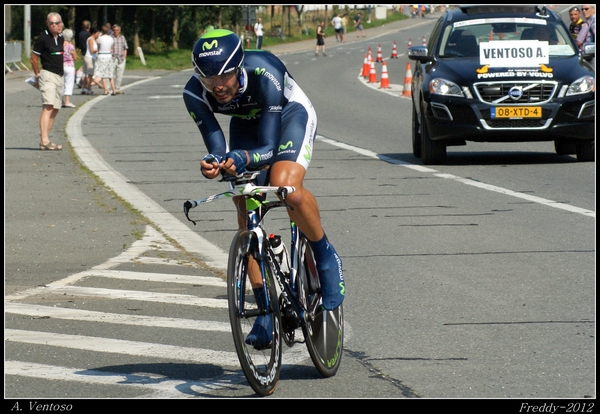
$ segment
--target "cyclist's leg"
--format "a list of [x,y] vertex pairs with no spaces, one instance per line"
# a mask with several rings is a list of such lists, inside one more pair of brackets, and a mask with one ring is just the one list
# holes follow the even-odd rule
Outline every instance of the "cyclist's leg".
[[[287,201],[293,208],[288,210],[288,214],[307,238],[315,254],[315,259],[320,277],[324,309],[331,310],[337,308],[343,301],[345,294],[345,284],[342,271],[342,262],[334,248],[329,242],[322,227],[318,204],[314,196],[303,185],[304,177],[310,161],[316,130],[316,116],[313,106],[306,102],[290,102],[283,111],[282,118],[282,140],[286,145],[276,156],[270,171],[270,181],[272,185],[279,186],[291,185],[295,187],[296,191],[287,197]],[[292,141],[292,148],[287,144]]]
[[[238,196],[234,196],[232,199],[237,211],[237,215],[238,229],[242,229],[246,228],[246,214],[245,201],[244,197]],[[248,266],[248,274],[250,278],[251,284],[253,288],[262,287],[262,278],[258,264],[253,258],[250,258]]]
[[[243,148],[249,150],[258,145],[258,123],[254,121],[242,120],[233,117],[230,122],[230,148],[235,149]],[[252,329],[246,338],[246,343],[254,345],[265,345],[271,342],[273,337],[272,315],[262,315],[257,317]],[[266,303],[265,290],[263,286],[262,277],[259,266],[255,259],[249,256],[248,265],[248,273],[253,292],[257,305],[262,308],[266,308]],[[238,227],[240,229],[247,228],[245,198],[239,197],[233,197],[233,201],[236,206]]]
[[[268,344],[272,341],[272,317],[269,315],[259,315],[256,319],[252,329],[244,341],[250,345],[264,346]],[[248,274],[256,303],[261,308],[266,308],[267,304],[260,269],[258,264],[254,258],[248,257]],[[245,204],[245,198],[236,195],[233,200],[237,210],[237,218],[239,230],[246,228]]]

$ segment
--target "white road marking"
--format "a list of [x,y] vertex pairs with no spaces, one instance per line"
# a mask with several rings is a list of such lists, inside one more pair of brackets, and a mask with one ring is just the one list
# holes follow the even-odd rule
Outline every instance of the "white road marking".
[[[208,286],[222,287],[226,288],[226,282],[216,277],[206,276],[192,276],[176,274],[141,272],[114,270],[88,270],[77,274],[82,277],[93,276],[131,280],[136,280],[154,282],[173,283]],[[47,286],[52,286],[55,284],[50,284]]]
[[204,381],[196,381],[167,378],[151,373],[140,372],[124,373],[96,370],[72,368],[26,362],[12,361],[5,361],[4,368],[5,375],[13,375],[59,381],[72,381],[98,385],[114,385],[146,389],[153,393],[144,395],[139,398],[198,398],[208,391],[226,388],[231,389],[232,385],[245,384],[246,380],[241,372],[227,372],[223,376]]
[[182,96],[182,94],[177,94],[179,95],[153,95],[148,97],[148,99],[183,99]]
[[330,139],[318,136],[320,140],[341,148],[358,153],[365,156],[382,160],[391,163],[400,165],[418,171],[432,173],[440,178],[451,179],[461,183],[515,197],[551,207],[568,211],[590,217],[595,217],[595,211],[588,210],[563,203],[517,192],[500,187],[487,184],[469,179],[448,174],[440,173],[436,170],[422,166],[413,164],[403,161],[380,155],[371,151],[343,143]]
[[99,288],[76,286],[62,286],[49,285],[40,289],[47,293],[54,293],[68,295],[94,297],[99,298],[131,300],[173,304],[225,309],[229,309],[227,299],[219,299],[205,298],[184,294],[169,293],[114,289]]
[[23,315],[35,318],[45,318],[71,320],[75,320],[96,323],[108,323],[128,325],[182,329],[196,330],[200,331],[231,332],[231,328],[230,323],[211,321],[152,316],[138,315],[118,314],[77,309],[21,303],[5,303],[5,314],[12,314]]
[[52,346],[96,352],[111,353],[169,360],[181,360],[204,364],[213,364],[217,362],[225,366],[238,367],[239,361],[236,352],[232,352],[150,343],[100,337],[64,334],[36,331],[5,329],[5,341],[25,343],[48,346]]

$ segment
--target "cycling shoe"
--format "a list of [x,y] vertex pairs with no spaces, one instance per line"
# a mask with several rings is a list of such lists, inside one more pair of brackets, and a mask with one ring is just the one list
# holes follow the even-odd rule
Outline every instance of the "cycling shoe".
[[[250,332],[245,339],[245,343],[252,346],[257,350],[268,348],[271,346],[272,338],[273,334],[272,317],[271,315],[259,315],[256,319]],[[266,302],[265,293],[263,287],[253,289],[254,296],[258,307],[264,309],[266,308]]]
[[256,349],[265,349],[271,347],[273,333],[272,322],[272,317],[269,315],[262,315],[257,317],[253,327],[250,332],[247,336],[245,340],[245,344],[252,345]]

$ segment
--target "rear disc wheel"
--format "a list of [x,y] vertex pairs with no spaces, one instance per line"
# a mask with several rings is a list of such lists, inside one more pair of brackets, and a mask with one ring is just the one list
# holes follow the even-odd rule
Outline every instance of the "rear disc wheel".
[[[332,311],[323,311],[316,315],[315,319],[307,322],[302,329],[308,351],[312,361],[318,371],[325,377],[330,377],[336,374],[341,362],[342,357],[344,333],[343,304]],[[303,236],[300,245],[300,253],[303,260],[298,273],[298,285],[302,299],[306,304],[310,304],[312,300],[320,300],[316,292],[320,289],[318,276],[313,256],[312,251],[306,239]]]

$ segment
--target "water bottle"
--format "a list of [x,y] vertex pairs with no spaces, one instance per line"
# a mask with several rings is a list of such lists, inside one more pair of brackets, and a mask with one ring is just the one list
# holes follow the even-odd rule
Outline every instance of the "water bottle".
[[269,238],[270,243],[280,266],[281,270],[284,275],[289,275],[290,272],[287,251],[284,245],[281,240],[281,236],[272,234],[270,233]]

